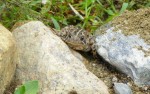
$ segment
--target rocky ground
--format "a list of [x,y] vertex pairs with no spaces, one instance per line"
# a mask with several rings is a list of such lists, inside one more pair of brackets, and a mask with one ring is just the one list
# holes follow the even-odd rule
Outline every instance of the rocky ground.
[[88,54],[86,53],[81,53],[87,60],[88,58],[89,63],[86,63],[85,65],[88,70],[89,70],[99,78],[104,81],[107,86],[108,86],[110,94],[115,94],[113,87],[113,82],[119,82],[126,83],[131,87],[133,94],[150,94],[150,85],[148,88],[147,86],[143,87],[139,87],[136,85],[134,83],[131,78],[120,72],[112,66],[110,65],[100,57],[96,58],[93,58],[92,54],[91,56],[89,52]]
[[[86,68],[94,74],[100,79],[104,81],[107,86],[108,86],[110,94],[115,94],[113,87],[113,83],[115,82],[119,82],[128,84],[131,87],[133,94],[150,94],[150,86],[147,86],[139,87],[136,85],[134,83],[132,79],[126,75],[120,72],[112,66],[105,61],[100,57],[97,56],[95,59],[91,53],[81,53],[89,62],[85,64]],[[131,15],[132,12],[128,12],[128,14],[118,17],[117,21],[111,22],[114,24],[118,24],[118,23],[124,26],[125,27],[131,26],[136,28],[132,28],[129,30],[127,31],[132,31],[132,32],[123,31],[127,35],[132,35],[132,33],[137,31],[136,35],[137,34],[140,34],[143,39],[149,44],[150,43],[149,36],[150,35],[149,28],[150,25],[149,22],[150,19],[149,18],[150,16],[148,15],[150,12],[148,8],[147,10],[143,11],[144,10],[140,10],[135,13]],[[13,94],[11,93],[12,91],[13,93],[15,84],[13,82],[12,84],[8,90],[5,94]],[[126,24],[127,21],[130,23],[134,23],[132,24]],[[126,20],[127,19],[129,19],[130,18],[134,20]],[[144,23],[141,19],[145,20]],[[125,30],[125,28],[121,28],[121,29]],[[149,55],[149,52],[147,52],[147,55]],[[144,33],[147,32],[146,34]],[[120,28],[120,26],[118,27]],[[140,24],[137,24],[138,23]],[[126,26],[127,25],[129,26]]]
[[[150,87],[139,87],[136,85],[134,83],[131,78],[120,72],[112,66],[110,65],[101,58],[102,57],[95,58],[90,54],[92,53],[81,53],[89,62],[85,64],[86,68],[94,74],[99,78],[104,81],[107,86],[108,86],[110,94],[115,94],[113,87],[113,82],[119,82],[126,83],[131,87],[133,94],[150,94]],[[11,83],[11,85],[7,91],[6,90],[5,94],[14,94],[11,92],[14,92],[14,89],[16,85],[16,83]]]
[[[136,35],[140,35],[140,37],[144,39],[144,40],[148,45],[150,42],[150,18],[150,8],[146,8],[148,9],[140,9],[136,11],[128,11],[124,13],[120,16],[113,20],[111,23],[115,26],[117,25],[118,29],[122,29],[124,34],[127,35],[131,35],[135,34]],[[99,59],[90,59],[90,63],[89,64],[87,63],[86,65],[87,69],[94,73],[94,74],[105,82],[109,88],[111,94],[114,94],[113,86],[113,82],[118,82],[127,83],[131,88],[133,92],[133,94],[150,94],[150,85],[149,87],[145,86],[146,87],[140,87],[136,86],[131,78],[126,76],[126,75],[118,71],[111,66],[106,62],[103,61]],[[145,56],[149,56],[149,51],[147,51],[146,53],[145,51]],[[102,32],[97,32],[100,33],[104,33]],[[92,57],[88,57],[86,58],[90,58]]]

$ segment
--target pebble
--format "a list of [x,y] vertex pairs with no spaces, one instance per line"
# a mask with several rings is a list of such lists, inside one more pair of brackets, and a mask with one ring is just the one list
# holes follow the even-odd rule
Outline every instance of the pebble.
[[112,82],[117,82],[118,80],[118,79],[115,75],[112,79]]
[[114,83],[114,89],[116,94],[133,94],[131,89],[127,84],[121,83]]

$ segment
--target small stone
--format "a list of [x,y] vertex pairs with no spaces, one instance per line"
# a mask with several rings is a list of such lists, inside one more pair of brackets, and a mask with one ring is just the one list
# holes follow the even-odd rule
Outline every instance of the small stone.
[[93,63],[94,64],[92,64],[94,68],[95,66],[97,65]]
[[146,91],[149,89],[147,88],[149,87],[145,86],[141,88]]
[[129,85],[131,88],[132,84],[129,82],[126,84]]
[[118,80],[116,76],[115,75],[112,79],[112,82],[117,82]]
[[130,87],[126,84],[122,83],[114,83],[114,89],[116,94],[133,94]]
[[148,91],[148,87],[144,87],[145,92],[147,89]]

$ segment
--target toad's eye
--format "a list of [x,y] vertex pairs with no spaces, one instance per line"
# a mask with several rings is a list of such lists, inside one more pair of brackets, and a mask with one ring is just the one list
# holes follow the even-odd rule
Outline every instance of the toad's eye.
[[81,37],[80,40],[83,41],[84,39],[84,37]]

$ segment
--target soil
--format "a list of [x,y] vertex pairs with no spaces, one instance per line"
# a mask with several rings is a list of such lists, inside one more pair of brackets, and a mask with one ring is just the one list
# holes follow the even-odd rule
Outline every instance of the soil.
[[88,58],[89,63],[87,63],[85,64],[86,68],[94,74],[106,84],[109,90],[110,94],[115,94],[113,87],[113,83],[115,82],[119,82],[124,83],[129,85],[133,93],[134,94],[150,94],[150,86],[147,86],[139,87],[136,85],[134,83],[132,79],[123,73],[120,72],[112,66],[107,62],[100,57],[96,58],[93,58],[92,55],[85,53],[87,54],[83,53],[82,54],[87,60]]
[[134,11],[127,11],[113,20],[112,22],[113,26],[117,27],[117,28],[122,30],[122,32],[126,35],[137,35],[139,34],[141,38],[143,38],[145,41],[146,42],[149,44],[150,44],[150,8],[144,8],[146,9],[141,9]]
[[[113,26],[117,28],[117,29],[121,29],[122,30],[122,34],[123,33],[126,35],[138,35],[143,39],[144,39],[145,42],[150,45],[150,8],[144,8],[146,9],[141,9],[134,11],[127,11],[121,15],[116,18],[111,22]],[[143,51],[145,52],[145,56],[149,56],[150,54],[150,48],[149,51],[146,51],[139,47],[138,49]]]

